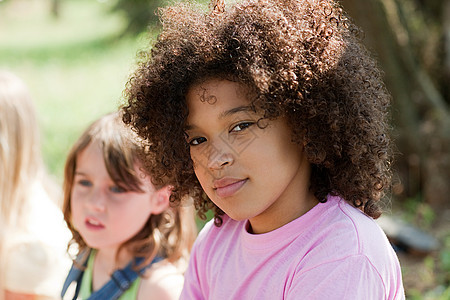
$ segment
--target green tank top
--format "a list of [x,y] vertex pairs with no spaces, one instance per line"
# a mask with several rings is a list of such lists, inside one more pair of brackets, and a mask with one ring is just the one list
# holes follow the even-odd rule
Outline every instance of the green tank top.
[[[88,299],[92,292],[92,277],[94,261],[96,253],[96,250],[92,250],[88,259],[88,263],[85,271],[84,272],[79,293],[80,299]],[[118,300],[136,300],[140,282],[142,278],[138,277],[132,284],[129,289],[124,292]]]

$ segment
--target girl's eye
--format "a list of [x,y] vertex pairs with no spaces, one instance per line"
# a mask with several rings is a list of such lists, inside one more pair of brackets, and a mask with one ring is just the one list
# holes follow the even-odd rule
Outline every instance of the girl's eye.
[[114,193],[126,193],[127,191],[127,190],[119,186],[112,186],[111,188],[110,186],[110,191]]
[[200,145],[200,144],[205,142],[206,140],[206,138],[202,137],[197,137],[199,138],[194,138],[189,141],[189,145],[193,146]]
[[241,123],[240,123],[234,126],[230,131],[231,132],[239,132],[244,130],[252,126],[253,124],[254,126],[254,122],[243,122]]
[[80,185],[84,187],[91,187],[92,185],[92,184],[89,180],[81,179],[82,180],[78,180],[78,185]]

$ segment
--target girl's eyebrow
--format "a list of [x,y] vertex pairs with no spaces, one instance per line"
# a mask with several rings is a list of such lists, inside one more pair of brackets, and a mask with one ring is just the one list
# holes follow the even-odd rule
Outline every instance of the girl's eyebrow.
[[246,106],[239,106],[223,112],[219,115],[219,119],[235,114],[239,112],[255,112],[255,110],[253,106],[249,105],[244,105]]
[[[235,107],[234,108],[227,110],[221,113],[218,118],[219,120],[224,118],[225,117],[241,112],[255,112],[255,110],[253,106],[249,105],[245,105],[241,106]],[[187,124],[184,128],[185,131],[191,130],[197,127],[195,125]]]

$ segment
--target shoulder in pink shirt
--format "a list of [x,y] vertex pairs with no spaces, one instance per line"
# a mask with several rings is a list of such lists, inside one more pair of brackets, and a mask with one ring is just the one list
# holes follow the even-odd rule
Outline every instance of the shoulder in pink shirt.
[[317,205],[303,216],[271,232],[256,235],[247,233],[247,221],[237,222],[224,215],[222,227],[215,227],[212,221],[207,224],[198,236],[185,277],[185,285],[180,299],[246,299],[377,299],[405,299],[399,262],[385,235],[376,223],[370,218],[338,197],[328,197],[328,201]]

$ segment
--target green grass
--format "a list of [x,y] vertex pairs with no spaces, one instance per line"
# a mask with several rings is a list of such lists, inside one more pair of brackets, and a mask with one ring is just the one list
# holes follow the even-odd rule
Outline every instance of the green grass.
[[121,94],[129,74],[135,63],[136,52],[146,44],[146,38],[117,38],[125,24],[120,15],[109,13],[110,2],[101,2],[90,0],[73,0],[61,1],[61,15],[57,20],[50,15],[49,1],[34,1],[16,0],[0,2],[0,68],[10,70],[23,79],[30,89],[37,107],[42,133],[42,144],[44,159],[51,173],[61,180],[65,158],[70,147],[89,123],[103,114],[117,109],[121,99]]

